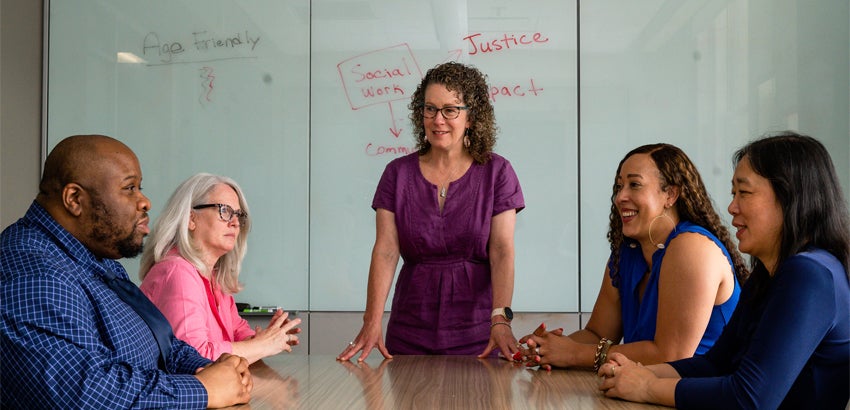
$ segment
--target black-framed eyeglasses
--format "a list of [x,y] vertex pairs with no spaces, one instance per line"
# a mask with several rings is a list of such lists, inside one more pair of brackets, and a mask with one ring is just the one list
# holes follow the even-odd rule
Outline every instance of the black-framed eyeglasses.
[[440,108],[430,105],[423,105],[422,110],[423,116],[430,119],[435,117],[439,111],[445,119],[449,120],[458,118],[462,110],[467,110],[470,108],[466,106],[447,106]]
[[230,205],[217,203],[215,204],[202,204],[194,206],[193,209],[198,210],[207,208],[218,207],[220,219],[228,223],[232,220],[233,216],[237,217],[240,224],[243,226],[247,224],[248,217],[247,213],[241,210],[234,210]]

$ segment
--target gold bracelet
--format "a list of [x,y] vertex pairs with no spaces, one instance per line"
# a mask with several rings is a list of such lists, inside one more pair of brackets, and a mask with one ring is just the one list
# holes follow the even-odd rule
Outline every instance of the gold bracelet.
[[490,325],[491,330],[494,326],[499,325],[505,325],[511,328],[511,324],[509,322],[505,322],[499,321],[500,322],[495,322]]
[[594,370],[598,371],[602,364],[606,362],[607,358],[607,354],[610,347],[613,343],[613,341],[603,337],[599,342],[597,346],[595,355],[594,360]]

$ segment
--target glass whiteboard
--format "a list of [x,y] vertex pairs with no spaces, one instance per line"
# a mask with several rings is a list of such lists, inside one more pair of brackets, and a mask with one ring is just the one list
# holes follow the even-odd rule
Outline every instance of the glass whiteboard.
[[[831,151],[847,195],[850,189],[850,6],[845,0],[720,1],[700,0],[490,1],[296,0],[55,0],[48,3],[46,135],[48,150],[67,135],[100,132],[123,140],[139,155],[155,219],[176,184],[199,171],[233,176],[245,190],[255,222],[241,279],[247,287],[236,299],[258,305],[281,305],[293,310],[363,311],[375,220],[370,204],[383,166],[414,147],[406,103],[426,69],[449,59],[475,65],[488,75],[500,133],[495,151],[511,161],[520,179],[528,207],[517,216],[514,309],[527,312],[589,312],[595,301],[608,251],[606,237],[611,179],[621,156],[637,145],[662,141],[680,146],[696,163],[722,216],[726,219],[732,151],[767,131],[794,129],[820,138]],[[123,261],[134,278],[139,261]]]

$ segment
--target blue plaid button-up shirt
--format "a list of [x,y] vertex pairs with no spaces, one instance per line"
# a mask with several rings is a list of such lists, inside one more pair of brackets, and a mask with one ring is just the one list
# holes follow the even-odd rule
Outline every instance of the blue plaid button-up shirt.
[[207,394],[203,386],[193,375],[197,369],[210,363],[187,344],[173,337],[171,354],[166,365],[168,372],[158,369],[159,348],[147,324],[102,281],[101,275],[106,269],[126,278],[128,274],[117,261],[97,258],[47,213],[41,206],[34,202],[24,217],[6,229],[0,236],[0,382],[0,404],[5,408],[109,408],[206,408]]

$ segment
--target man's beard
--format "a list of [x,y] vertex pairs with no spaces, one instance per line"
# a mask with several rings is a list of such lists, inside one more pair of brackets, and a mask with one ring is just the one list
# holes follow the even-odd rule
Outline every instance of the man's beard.
[[98,198],[93,196],[92,199],[93,212],[92,217],[92,230],[90,235],[93,240],[100,242],[114,248],[122,258],[132,258],[140,254],[143,249],[143,241],[137,238],[136,226],[134,226],[131,232],[125,237],[118,236],[122,230],[115,222],[113,216],[103,202]]

